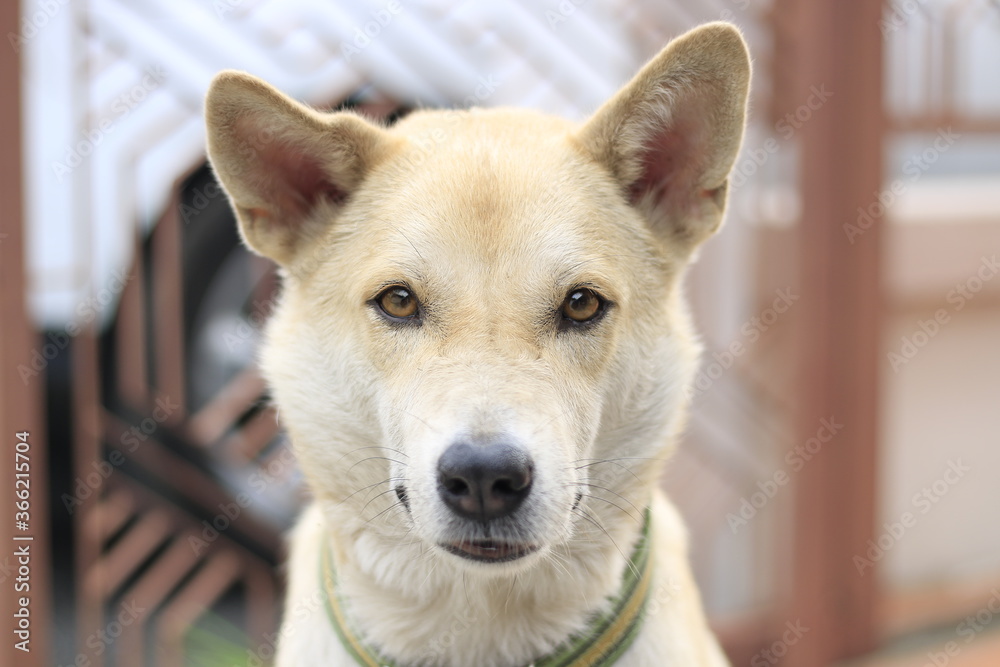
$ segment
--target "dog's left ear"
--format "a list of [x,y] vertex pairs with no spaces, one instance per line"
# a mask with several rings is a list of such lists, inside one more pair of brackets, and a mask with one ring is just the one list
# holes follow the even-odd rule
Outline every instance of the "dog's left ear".
[[251,249],[291,268],[303,249],[314,243],[372,168],[386,153],[391,143],[385,131],[348,112],[320,113],[293,100],[257,78],[243,72],[225,71],[215,77],[206,96],[206,120],[209,158],[235,209],[244,241]]
[[703,25],[672,41],[582,127],[576,137],[584,149],[610,170],[630,202],[644,214],[661,239],[691,249],[714,232],[720,225],[726,202],[727,179],[742,142],[750,77],[750,58],[739,30],[730,24],[719,22]]

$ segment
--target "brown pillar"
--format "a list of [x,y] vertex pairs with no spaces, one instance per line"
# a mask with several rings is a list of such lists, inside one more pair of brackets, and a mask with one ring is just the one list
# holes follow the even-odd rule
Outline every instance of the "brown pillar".
[[[0,2],[0,33],[4,38],[0,60],[0,180],[0,350],[0,665],[16,665],[20,667],[40,667],[51,664],[49,654],[52,619],[47,470],[47,444],[42,414],[43,376],[29,377],[26,384],[19,373],[18,366],[31,367],[32,350],[42,345],[27,317],[25,291],[23,177],[21,107],[21,63],[23,52],[16,38],[20,33],[19,2]],[[17,488],[17,463],[22,473],[28,463],[28,513],[26,529],[14,523],[25,518],[16,514],[17,491],[25,491],[23,483]],[[20,598],[26,598],[30,629],[29,652],[20,651],[15,645],[22,640],[12,632],[20,621],[14,616],[22,608]],[[26,562],[27,574],[19,569]]]
[[864,554],[875,529],[880,310],[880,219],[858,235],[848,234],[844,224],[858,225],[858,207],[868,209],[882,185],[883,131],[881,1],[788,0],[793,15],[775,18],[798,63],[791,71],[785,63],[788,86],[784,99],[815,103],[825,90],[830,95],[799,129],[802,214],[796,234],[801,297],[798,355],[799,402],[795,432],[799,444],[816,435],[824,417],[843,425],[815,461],[796,476],[793,567],[789,584],[789,621],[798,621],[810,630],[790,648],[785,664],[801,667],[819,667],[872,648],[876,639],[874,629],[875,574],[870,568],[860,575],[853,556]]

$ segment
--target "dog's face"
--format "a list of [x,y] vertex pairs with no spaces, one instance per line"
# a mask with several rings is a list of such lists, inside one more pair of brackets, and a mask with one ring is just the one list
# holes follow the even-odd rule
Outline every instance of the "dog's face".
[[[276,327],[267,367],[272,377],[292,366],[314,375],[318,369],[313,360],[303,369],[297,351],[310,338],[328,354],[351,360],[327,365],[321,375],[329,397],[281,408],[288,423],[311,423],[311,431],[336,432],[346,419],[372,429],[364,445],[384,448],[337,460],[361,445],[353,434],[341,447],[299,448],[307,469],[325,467],[331,477],[314,485],[348,492],[382,480],[388,468],[387,500],[404,500],[419,536],[473,562],[512,561],[568,536],[574,507],[586,491],[590,458],[616,456],[594,446],[601,427],[631,441],[636,428],[662,428],[663,409],[633,415],[622,424],[622,398],[646,374],[641,364],[658,351],[669,365],[685,369],[690,361],[670,348],[671,337],[657,335],[656,325],[667,327],[670,270],[642,221],[623,199],[611,179],[569,141],[570,125],[525,112],[483,111],[450,115],[418,113],[401,122],[393,133],[412,139],[365,182],[340,215],[341,228],[318,245],[326,255],[311,277],[296,284],[310,293],[290,300]],[[341,487],[342,471],[371,455],[387,456],[357,465],[358,484]],[[444,137],[430,155],[413,152],[421,137]],[[350,407],[350,413],[329,420],[331,402]],[[661,409],[671,396],[642,397]],[[641,356],[634,353],[636,339],[646,343]]]
[[677,277],[698,244],[718,227],[724,209],[726,178],[741,141],[749,72],[746,50],[736,30],[716,23],[677,39],[612,100],[581,126],[527,111],[417,112],[386,131],[348,113],[322,114],[308,110],[247,75],[226,72],[214,81],[207,108],[211,161],[234,203],[246,243],[285,268],[285,296],[269,328],[263,366],[313,492],[343,531],[357,539],[414,536],[437,553],[483,572],[506,572],[529,564],[572,537],[577,525],[637,517],[656,478],[668,436],[677,428],[685,385],[694,369],[695,348],[678,294]]

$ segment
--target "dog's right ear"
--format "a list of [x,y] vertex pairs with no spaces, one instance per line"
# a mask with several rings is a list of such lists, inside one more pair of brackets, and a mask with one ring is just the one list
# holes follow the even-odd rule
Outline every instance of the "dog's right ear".
[[740,147],[744,128],[751,68],[748,50],[737,27],[718,22],[701,26],[672,41],[618,93],[589,119],[576,136],[581,145],[616,178],[629,202],[643,213],[658,235],[690,250],[718,228],[726,205],[727,179]]
[[383,130],[350,113],[320,113],[293,100],[259,79],[243,72],[225,71],[214,77],[206,98],[206,117],[209,158],[217,175],[228,194],[240,223],[241,233],[249,248],[286,266],[292,264],[299,250],[317,238],[330,222],[337,209],[360,183],[370,169],[388,149],[390,140]]

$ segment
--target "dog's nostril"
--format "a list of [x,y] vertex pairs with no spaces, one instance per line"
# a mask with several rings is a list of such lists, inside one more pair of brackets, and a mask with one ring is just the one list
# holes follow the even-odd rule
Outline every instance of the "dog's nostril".
[[508,494],[515,492],[512,483],[508,480],[500,480],[493,484],[493,491],[497,493]]
[[457,478],[443,480],[443,485],[448,492],[456,496],[467,495],[469,494],[469,485],[464,480]]
[[508,479],[506,478],[498,480],[493,484],[493,492],[506,495],[516,495],[522,492],[530,483],[531,479],[529,470],[525,469],[524,474],[514,479]]

